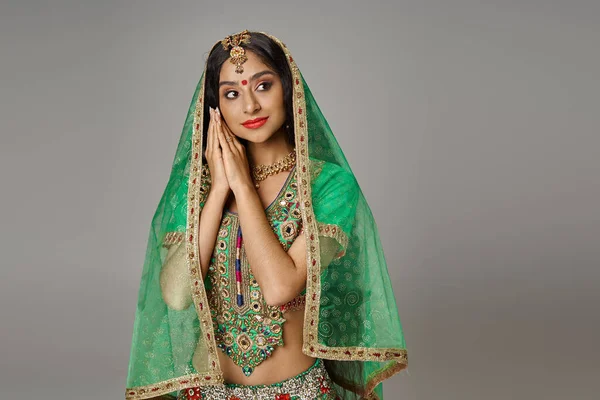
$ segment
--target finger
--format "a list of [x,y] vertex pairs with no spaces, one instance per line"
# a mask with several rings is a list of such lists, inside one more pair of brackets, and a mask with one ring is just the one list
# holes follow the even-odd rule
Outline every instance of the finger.
[[207,132],[207,136],[206,151],[207,155],[211,153],[213,148],[213,142],[211,133],[212,121],[212,112],[210,106],[209,109],[209,122]]
[[[214,113],[216,122],[217,122],[216,129],[223,141],[225,145],[229,150],[229,151],[233,152],[237,150],[233,145],[231,141],[229,140],[228,139],[228,135],[225,131],[225,124],[222,122],[220,114],[217,107]],[[221,145],[223,146],[223,142]]]
[[211,137],[211,146],[212,144],[211,150],[214,154],[219,148],[219,144],[215,131],[216,126],[215,119],[215,113],[214,109],[211,109],[211,118],[209,128],[209,133]]
[[219,109],[216,107],[215,114],[218,122],[219,128],[222,131],[227,142],[229,144],[232,151],[237,153],[241,153],[240,144],[235,136],[231,131],[226,123],[223,119]]
[[232,142],[231,142],[237,150],[241,153],[243,152],[243,146],[236,135],[235,135],[227,125],[228,124],[224,124],[225,130],[229,136],[232,140]]
[[212,109],[211,127],[210,131],[212,147],[212,152],[214,155],[215,159],[218,159],[221,155],[221,149],[216,130],[217,130],[216,116],[214,115],[216,114],[214,109]]
[[226,122],[223,118],[221,114],[219,109],[218,108],[215,110],[215,114],[217,118],[218,122],[226,137],[231,136],[233,135],[229,127]]
[[[218,138],[220,145],[224,152],[232,152],[232,150],[230,146],[230,144],[226,139],[226,137],[223,131],[221,126],[217,123],[215,127],[215,128]],[[218,118],[217,115],[216,118]]]

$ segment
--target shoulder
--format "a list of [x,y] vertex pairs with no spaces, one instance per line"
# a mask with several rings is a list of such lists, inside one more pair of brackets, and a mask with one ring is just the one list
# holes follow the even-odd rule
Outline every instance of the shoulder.
[[311,184],[313,191],[313,195],[319,197],[331,193],[355,195],[359,190],[359,186],[353,173],[339,165],[334,163],[322,160],[310,158]]
[[330,162],[326,162],[322,160],[314,165],[318,165],[319,173],[311,183],[314,215],[317,220],[321,234],[327,236],[330,229],[335,225],[335,229],[331,232],[339,232],[336,237],[343,248],[346,244],[347,240],[342,238],[342,232],[349,235],[353,227],[360,196],[360,188],[351,170],[347,167]]

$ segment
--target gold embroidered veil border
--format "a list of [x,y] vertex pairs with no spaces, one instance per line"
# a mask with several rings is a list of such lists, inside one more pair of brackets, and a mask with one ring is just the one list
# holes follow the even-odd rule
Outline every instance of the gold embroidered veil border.
[[[401,324],[376,224],[370,209],[346,159],[287,47],[279,39],[262,32],[272,40],[284,51],[292,76],[292,96],[298,184],[304,233],[306,237],[308,266],[303,341],[303,352],[310,356],[322,358],[343,399],[383,398],[381,382],[407,367],[407,353]],[[198,223],[208,192],[202,180],[207,178],[202,155],[203,131],[208,124],[208,106],[203,98],[206,67],[198,84],[182,131],[169,180],[152,221],[136,309],[125,397],[130,400],[172,395],[182,389],[199,386],[223,384],[207,296],[198,261]],[[166,262],[186,263],[192,295],[192,305],[180,310],[169,308],[163,300],[160,284],[160,270]],[[326,268],[321,265],[321,243],[326,238],[334,238],[339,245],[336,257]],[[314,165],[319,165],[319,172],[315,174]]]

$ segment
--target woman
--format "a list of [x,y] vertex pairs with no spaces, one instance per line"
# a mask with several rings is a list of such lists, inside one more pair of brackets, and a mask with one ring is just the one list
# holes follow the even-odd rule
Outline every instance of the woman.
[[375,221],[345,158],[285,44],[266,33],[244,31],[226,38],[213,46],[189,110],[168,183],[152,223],[136,313],[126,393],[126,399],[168,398],[191,399],[342,399],[383,398],[381,381],[407,367],[407,352]]

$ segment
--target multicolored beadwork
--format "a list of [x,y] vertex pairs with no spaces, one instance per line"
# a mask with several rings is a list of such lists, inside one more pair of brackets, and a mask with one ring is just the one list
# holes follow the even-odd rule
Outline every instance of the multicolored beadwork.
[[243,238],[242,237],[242,230],[240,225],[238,231],[236,245],[236,249],[235,272],[237,293],[237,303],[240,307],[244,305],[244,301],[241,288],[242,283],[241,262],[241,250]]
[[228,384],[216,386],[207,386],[200,388],[187,389],[179,392],[177,400],[341,400],[334,388],[333,383],[321,359],[317,359],[315,363],[305,371],[291,378],[269,385],[250,385]]
[[[285,321],[284,313],[304,308],[305,297],[300,296],[281,307],[266,304],[261,290],[252,272],[245,253],[243,236],[240,222],[236,213],[225,210],[219,230],[217,241],[207,276],[207,291],[217,347],[233,360],[240,367],[246,376],[251,375],[255,367],[271,356],[276,347],[283,345],[283,325]],[[298,196],[298,186],[294,168],[290,173],[276,198],[265,210],[269,223],[286,252],[302,229],[302,221]]]

